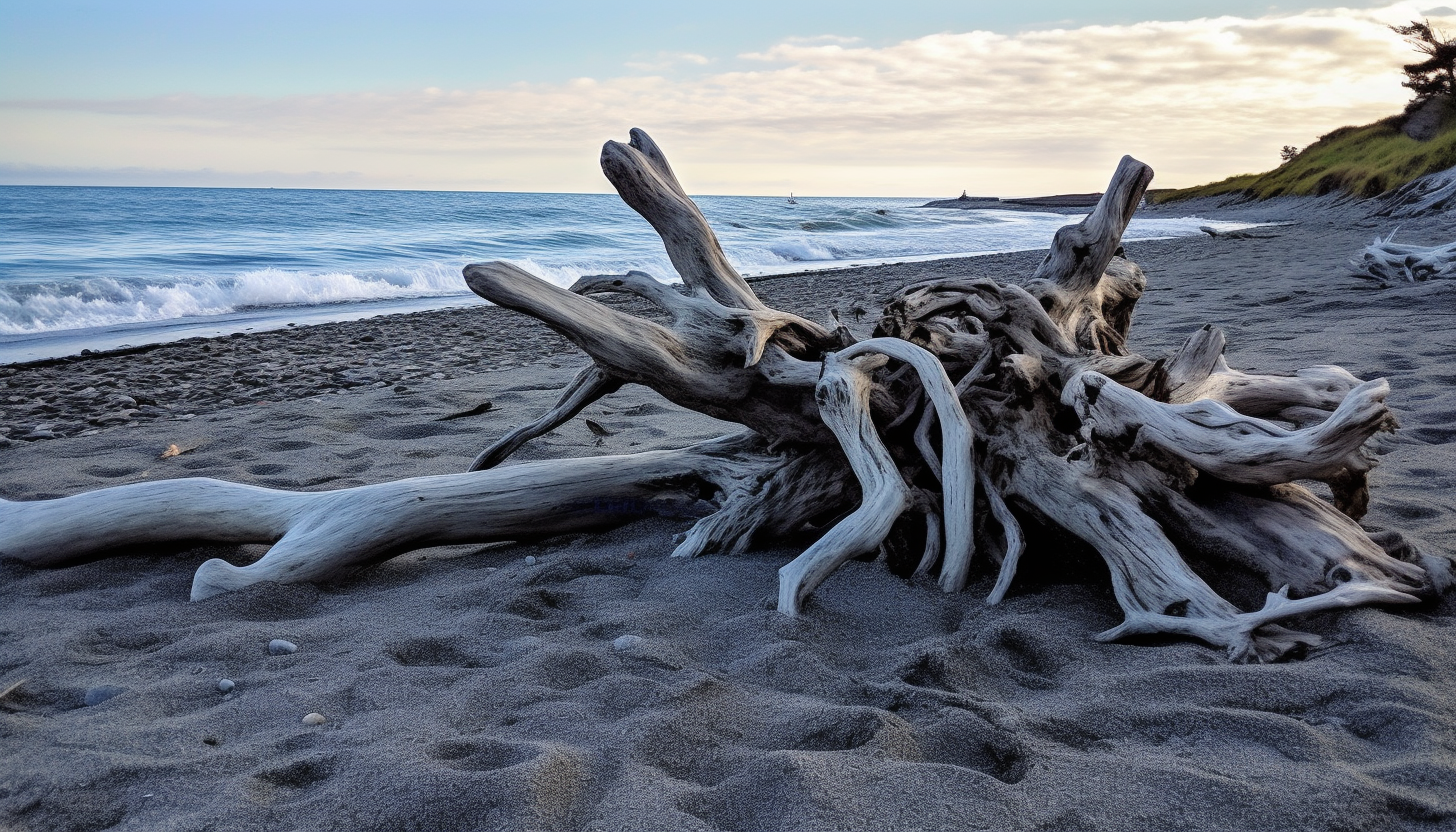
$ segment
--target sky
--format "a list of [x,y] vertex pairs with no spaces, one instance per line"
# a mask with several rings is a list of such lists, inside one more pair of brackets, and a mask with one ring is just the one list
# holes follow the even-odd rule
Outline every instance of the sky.
[[1128,0],[1124,2],[756,0],[709,4],[639,0],[629,3],[463,0],[284,2],[0,0],[0,184],[381,188],[574,192],[609,192],[596,162],[601,143],[641,126],[662,146],[691,193],[879,196],[1027,195],[1100,190],[1123,153],[1141,158],[1159,172],[1153,187],[1186,186],[1277,166],[1282,145],[1304,146],[1332,129],[1396,114],[1409,97],[1399,69],[1416,55],[1387,25],[1427,17],[1456,31],[1456,10],[1433,4]]

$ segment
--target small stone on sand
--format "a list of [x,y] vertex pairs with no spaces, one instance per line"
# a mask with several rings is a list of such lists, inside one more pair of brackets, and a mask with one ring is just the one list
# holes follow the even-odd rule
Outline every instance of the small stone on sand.
[[528,555],[524,558],[526,565],[535,565],[537,561],[535,556]]
[[124,688],[112,685],[99,685],[87,689],[84,693],[84,704],[88,707],[98,705],[125,692]]
[[268,645],[268,654],[277,656],[295,653],[298,649],[297,645],[289,641],[282,639],[272,639]]
[[304,724],[313,726],[325,724],[326,718],[321,714],[316,712],[312,712],[304,716],[302,720]]
[[218,691],[225,694],[234,690],[236,686],[232,680],[224,678],[218,681],[217,686]]

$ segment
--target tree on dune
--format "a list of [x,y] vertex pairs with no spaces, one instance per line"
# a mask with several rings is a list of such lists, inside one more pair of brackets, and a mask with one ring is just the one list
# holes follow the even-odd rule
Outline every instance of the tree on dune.
[[1445,33],[1432,26],[1429,20],[1413,21],[1407,25],[1389,27],[1403,37],[1419,52],[1426,56],[1425,60],[1405,65],[1403,69],[1408,79],[1401,84],[1416,93],[1411,106],[1416,106],[1441,95],[1450,100],[1456,91],[1456,39],[1447,38]]

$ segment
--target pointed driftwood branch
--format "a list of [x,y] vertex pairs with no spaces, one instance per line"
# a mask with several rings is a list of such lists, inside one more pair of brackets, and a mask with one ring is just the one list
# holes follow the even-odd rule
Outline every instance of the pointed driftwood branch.
[[563,392],[559,401],[553,408],[531,422],[514,429],[479,454],[470,467],[471,472],[494,468],[530,440],[550,432],[573,418],[595,401],[620,389],[622,382],[608,374],[594,363],[580,372]]
[[[566,291],[504,262],[467,266],[466,284],[482,297],[539,321],[577,344],[592,360],[548,412],[490,444],[466,474],[399,481],[331,492],[295,493],[203,480],[144,483],[34,503],[0,502],[0,553],[40,566],[58,565],[120,547],[199,539],[273,544],[264,558],[246,567],[210,560],[196,573],[194,599],[261,581],[318,580],[418,546],[526,538],[613,526],[636,515],[599,511],[601,503],[694,518],[672,555],[734,554],[760,543],[807,546],[780,570],[779,609],[800,615],[808,596],[848,559],[885,551],[902,569],[952,592],[994,574],[988,602],[1007,597],[1023,562],[1054,560],[1056,551],[1027,551],[1025,524],[1057,527],[1095,549],[1108,565],[1123,622],[1096,637],[1106,640],[1154,632],[1192,637],[1224,648],[1236,660],[1274,660],[1318,642],[1277,622],[1350,604],[1406,604],[1450,585],[1451,566],[1386,534],[1374,539],[1355,522],[1369,503],[1367,442],[1375,432],[1393,429],[1384,380],[1362,381],[1338,367],[1314,367],[1291,376],[1255,375],[1228,367],[1223,332],[1204,326],[1170,357],[1151,359],[1128,351],[1128,334],[1148,277],[1121,254],[1120,239],[1153,175],[1147,165],[1124,157],[1097,207],[1080,224],[1059,230],[1043,263],[1023,286],[984,279],[943,279],[912,285],[888,299],[872,339],[856,343],[843,326],[824,326],[764,305],[733,267],[653,140],[635,129],[628,144],[609,142],[602,151],[602,168],[625,201],[658,230],[682,288],[640,272],[585,277]],[[686,408],[743,425],[749,433],[673,451],[502,466],[522,444],[565,423],[590,403],[628,383],[644,385]],[[1269,584],[1262,607],[1245,611],[1215,592],[1200,570],[1247,570]],[[593,299],[603,293],[628,293],[653,305],[665,322],[643,319]],[[1299,480],[1328,482],[1334,502],[1315,497]]]

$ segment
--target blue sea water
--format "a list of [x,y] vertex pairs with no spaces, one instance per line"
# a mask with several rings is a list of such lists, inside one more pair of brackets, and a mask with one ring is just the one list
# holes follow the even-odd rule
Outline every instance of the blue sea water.
[[[451,192],[0,186],[0,363],[182,338],[481,302],[467,291],[459,272],[466,263],[505,259],[562,286],[582,275],[640,269],[668,282],[676,279],[653,229],[614,195]],[[995,209],[970,211],[919,208],[925,199],[800,197],[796,206],[779,197],[696,197],[734,265],[747,275],[1046,247],[1056,229],[1081,215]],[[1198,225],[1233,226],[1192,217],[1133,220],[1128,240],[1198,234]]]

